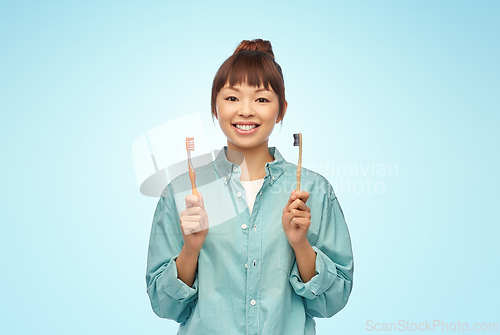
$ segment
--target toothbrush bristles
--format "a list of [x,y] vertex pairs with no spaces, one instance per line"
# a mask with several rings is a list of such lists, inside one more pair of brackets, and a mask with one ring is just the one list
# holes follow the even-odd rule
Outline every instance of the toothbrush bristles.
[[194,143],[194,137],[187,137],[186,140],[186,150],[189,151],[194,151],[195,148]]
[[300,145],[299,134],[297,133],[295,134],[293,134],[294,140],[293,146],[294,144],[294,146],[298,146]]

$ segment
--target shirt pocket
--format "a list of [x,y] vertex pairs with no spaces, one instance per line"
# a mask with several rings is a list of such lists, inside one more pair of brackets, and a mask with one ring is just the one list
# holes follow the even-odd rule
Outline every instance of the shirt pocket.
[[[278,242],[279,251],[278,264],[277,268],[285,273],[285,274],[290,275],[291,269],[293,264],[295,260],[295,253],[293,249],[289,243],[285,233],[281,230],[281,237]],[[307,238],[311,246],[315,245],[318,237],[317,233],[314,232],[314,229],[310,229],[307,234]]]
[[278,269],[282,271],[289,276],[293,262],[295,259],[295,254],[286,237],[286,236],[282,230],[282,236],[278,242],[279,253],[278,262]]

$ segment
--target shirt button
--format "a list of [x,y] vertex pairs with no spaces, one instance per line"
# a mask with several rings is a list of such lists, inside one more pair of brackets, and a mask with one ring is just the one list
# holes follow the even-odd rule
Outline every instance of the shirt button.
[[275,178],[273,174],[272,179],[273,181]]
[[242,226],[242,229],[246,229],[247,227],[247,225],[246,224],[242,224],[241,228]]
[[235,172],[237,171],[237,167],[235,165],[233,168],[234,173]]
[[258,226],[254,225],[254,229],[256,232],[257,227]]
[[245,268],[247,268],[247,264],[245,264]]
[[241,197],[241,192],[237,192],[237,197]]
[[256,302],[253,298],[251,301],[251,305],[253,306],[257,303]]
[[225,180],[227,183],[228,178],[226,175]]

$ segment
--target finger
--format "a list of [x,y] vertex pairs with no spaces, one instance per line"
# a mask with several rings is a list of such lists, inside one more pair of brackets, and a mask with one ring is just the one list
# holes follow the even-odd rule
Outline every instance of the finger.
[[296,217],[291,214],[290,215],[290,226],[295,227],[299,227],[299,225],[297,224],[301,218]]
[[193,215],[184,215],[180,217],[180,221],[181,223],[194,222],[203,222],[204,220],[204,216],[202,215],[197,214]]
[[181,218],[182,222],[203,222],[203,216],[201,215],[195,214],[197,215],[186,215]]
[[293,209],[297,209],[301,211],[308,212],[310,212],[310,208],[300,199],[297,199],[289,205],[289,211],[292,211]]
[[191,207],[187,208],[181,212],[181,215],[185,216],[188,215],[201,215],[204,213],[204,209],[201,207]]
[[311,216],[311,214],[309,212],[301,210],[294,208],[296,209],[291,210],[290,213],[293,217],[304,218],[310,218]]
[[296,227],[305,229],[309,229],[310,224],[310,220],[306,218],[303,218],[293,217],[290,224]]
[[201,230],[201,226],[199,222],[190,222],[186,221],[181,223],[181,227],[185,235],[192,234],[190,233],[195,233]]
[[190,194],[185,197],[186,208],[188,208],[196,206],[200,206],[200,198],[194,195]]
[[305,204],[306,203],[309,197],[309,192],[301,190],[302,191],[296,191],[296,196],[297,198],[302,200]]

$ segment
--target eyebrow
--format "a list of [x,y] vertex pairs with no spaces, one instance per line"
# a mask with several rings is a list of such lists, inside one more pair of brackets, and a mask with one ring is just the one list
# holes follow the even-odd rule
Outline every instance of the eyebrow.
[[[236,91],[240,92],[240,90],[235,87],[226,87],[228,86],[224,87],[223,89],[227,89]],[[255,91],[256,92],[268,91],[271,92],[265,88],[262,88]]]

